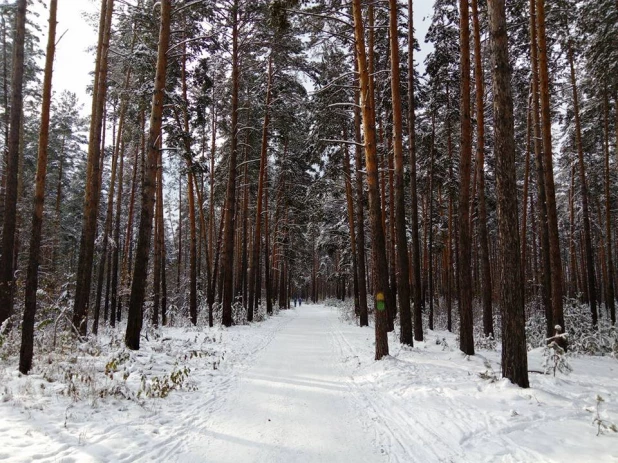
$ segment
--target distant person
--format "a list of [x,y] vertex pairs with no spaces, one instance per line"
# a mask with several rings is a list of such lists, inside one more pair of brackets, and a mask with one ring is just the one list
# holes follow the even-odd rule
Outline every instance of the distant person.
[[300,307],[301,305],[302,307],[302,297],[299,297],[298,302]]
[[298,300],[295,296],[294,301],[294,307],[298,306],[297,305],[297,302]]

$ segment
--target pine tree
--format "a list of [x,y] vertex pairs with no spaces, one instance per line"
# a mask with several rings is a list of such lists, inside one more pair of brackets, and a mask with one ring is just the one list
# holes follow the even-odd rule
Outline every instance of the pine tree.
[[143,319],[143,307],[151,240],[154,206],[157,163],[159,156],[159,146],[157,142],[160,136],[164,103],[167,63],[168,59],[167,52],[170,43],[171,13],[171,0],[162,0],[160,14],[160,27],[158,51],[154,90],[152,101],[149,132],[147,146],[147,160],[145,166],[142,191],[139,231],[133,275],[125,341],[128,348],[136,351],[140,346],[140,335]]
[[9,120],[10,125],[7,144],[6,182],[4,200],[4,219],[2,239],[2,252],[0,256],[0,325],[4,323],[12,313],[14,290],[15,248],[15,237],[17,214],[18,172],[20,135],[23,101],[24,51],[27,0],[18,0],[15,18],[15,36],[13,42],[13,51],[11,89],[11,106]]
[[502,375],[522,387],[528,387],[527,358],[524,311],[524,291],[520,261],[520,250],[515,170],[515,146],[511,81],[505,9],[505,2],[501,0],[490,0],[488,4],[491,44],[493,87],[494,130],[498,200],[498,218],[500,258],[500,305],[502,312]]
[[43,211],[45,195],[45,186],[47,170],[52,80],[55,49],[56,32],[57,0],[50,0],[50,6],[48,39],[45,68],[45,76],[43,86],[43,102],[41,110],[41,126],[39,136],[39,142],[37,162],[36,185],[34,201],[34,208],[32,222],[32,233],[30,243],[25,299],[24,317],[22,327],[22,342],[20,352],[19,371],[27,375],[32,366],[34,327],[36,308],[37,303],[36,296],[38,285],[38,272],[43,222]]

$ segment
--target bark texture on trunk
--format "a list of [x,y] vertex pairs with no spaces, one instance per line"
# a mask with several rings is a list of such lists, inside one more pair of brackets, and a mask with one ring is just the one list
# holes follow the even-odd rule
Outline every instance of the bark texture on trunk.
[[408,15],[409,19],[408,30],[408,114],[409,150],[411,172],[410,176],[411,202],[412,252],[412,263],[411,267],[414,310],[414,339],[418,341],[423,341],[421,294],[420,251],[418,205],[417,182],[415,121],[414,62],[414,37],[413,14],[413,0],[408,0]]
[[361,127],[361,117],[359,105],[360,101],[360,96],[359,91],[355,91],[354,127],[355,133],[355,181],[357,204],[356,211],[357,233],[358,269],[359,291],[359,322],[360,326],[368,326],[367,289],[365,243],[364,208],[364,194],[362,172]]
[[539,80],[538,47],[536,23],[536,0],[530,0],[530,26],[532,81],[532,113],[535,159],[538,205],[541,264],[541,297],[546,317],[546,337],[553,337],[552,286],[552,281],[550,259],[549,231],[547,217],[547,203],[545,189],[545,171],[540,121]]
[[29,372],[32,365],[35,317],[36,309],[36,295],[38,287],[38,272],[42,231],[45,190],[47,168],[50,114],[53,67],[55,48],[57,5],[57,0],[51,0],[50,5],[48,39],[44,74],[42,108],[41,113],[41,125],[39,133],[36,178],[32,224],[25,294],[25,304],[22,328],[22,336],[20,352],[19,371],[25,375]]
[[[412,325],[410,303],[409,266],[405,216],[403,142],[403,122],[400,89],[399,62],[399,49],[397,29],[397,0],[389,0],[389,8],[391,67],[391,85],[393,112],[394,188],[394,205],[397,268],[396,277],[400,314],[400,341],[404,344],[413,345]],[[391,236],[391,240],[395,240],[395,236]]]
[[171,0],[161,0],[161,13],[157,63],[147,148],[148,152],[143,178],[142,201],[138,239],[135,255],[135,263],[132,282],[125,342],[128,348],[134,350],[140,349],[140,335],[143,319],[143,312],[149,256],[151,244],[152,227],[154,207],[156,175],[159,156],[158,138],[161,130],[165,91],[167,60],[167,51],[169,47],[170,37]]
[[249,305],[247,313],[247,321],[253,321],[254,313],[254,308],[253,304],[254,300],[259,300],[260,287],[257,286],[259,267],[259,252],[262,241],[262,212],[265,182],[265,174],[268,160],[267,156],[268,140],[268,135],[270,116],[271,91],[272,87],[272,57],[269,57],[268,64],[267,85],[266,94],[265,111],[262,130],[262,135],[260,155],[260,164],[257,196],[256,201],[256,213],[251,265],[249,275],[250,292],[249,299]]
[[[353,284],[354,294],[354,304],[356,317],[360,315],[360,308],[359,289],[357,249],[355,224],[354,201],[351,178],[350,157],[348,144],[344,142],[342,149],[344,153],[343,166],[343,171],[346,194],[346,201],[348,216],[348,221],[352,259]],[[347,131],[344,126],[343,139],[347,141]]]
[[97,50],[97,59],[95,67],[95,76],[88,150],[86,191],[84,201],[84,210],[77,272],[73,317],[72,324],[78,329],[80,336],[85,336],[87,332],[87,321],[92,272],[101,184],[100,175],[101,145],[103,130],[104,112],[107,88],[108,56],[114,0],[102,0],[99,28],[99,38]]
[[360,81],[360,98],[364,136],[365,158],[369,196],[370,220],[373,238],[372,243],[373,252],[375,316],[375,357],[378,361],[389,354],[387,331],[388,325],[386,303],[389,299],[388,263],[386,257],[386,248],[382,218],[378,180],[378,170],[375,119],[375,109],[373,105],[373,95],[374,91],[370,77],[365,46],[364,31],[360,0],[353,0],[354,31],[356,42],[356,51]]
[[508,53],[508,42],[504,0],[490,0],[488,3],[492,56],[494,127],[498,208],[500,280],[500,304],[502,312],[502,375],[522,387],[528,387],[527,358],[525,327],[524,301],[518,221],[513,104],[511,88],[511,72]]
[[586,172],[582,143],[577,82],[575,76],[574,57],[571,43],[569,41],[567,53],[570,69],[570,76],[572,89],[577,155],[579,170],[580,189],[581,193],[585,248],[586,254],[587,285],[588,287],[589,301],[593,325],[596,325],[598,320],[594,258],[593,252],[590,221],[589,201]]
[[541,110],[545,187],[550,258],[551,276],[551,289],[552,319],[554,324],[561,327],[562,332],[565,331],[562,294],[562,267],[559,237],[553,168],[551,126],[551,117],[548,62],[545,26],[545,0],[536,0],[537,37]]
[[18,181],[20,142],[20,130],[22,123],[24,60],[24,49],[27,0],[18,0],[16,5],[15,32],[13,43],[13,70],[11,90],[10,127],[8,137],[7,161],[6,165],[3,226],[2,243],[2,252],[0,256],[0,326],[11,315],[13,304],[14,278],[15,263],[14,259],[15,235],[17,220]]
[[[605,219],[607,247],[607,260],[608,276],[606,286],[606,305],[609,310],[612,324],[616,323],[614,287],[614,272],[612,250],[612,235],[610,181],[610,166],[609,159],[610,155],[609,144],[609,116],[607,92],[605,88],[604,93],[604,123],[605,173]],[[615,111],[618,115],[618,106]],[[618,131],[618,127],[615,129]]]
[[459,289],[460,299],[459,303],[460,321],[460,350],[468,355],[474,355],[473,324],[471,258],[470,207],[471,140],[470,77],[470,48],[469,5],[468,0],[460,0],[460,59],[461,81],[460,120],[461,133],[460,150],[460,167],[459,222]]
[[478,0],[471,0],[474,30],[475,77],[477,132],[477,148],[476,163],[478,187],[478,218],[482,291],[483,321],[483,329],[485,336],[493,336],[492,281],[489,254],[489,241],[487,225],[487,212],[485,194],[485,174],[484,167],[485,147],[484,138],[485,134],[484,115],[484,81],[481,51],[480,28],[478,9]]
[[239,76],[238,25],[239,20],[238,16],[239,2],[235,0],[232,6],[232,87],[231,110],[231,139],[230,148],[229,171],[226,192],[226,208],[224,216],[224,227],[222,269],[223,292],[222,297],[222,324],[227,327],[231,326],[233,322],[232,315],[233,294],[234,232],[236,196],[236,174],[238,135],[238,110]]

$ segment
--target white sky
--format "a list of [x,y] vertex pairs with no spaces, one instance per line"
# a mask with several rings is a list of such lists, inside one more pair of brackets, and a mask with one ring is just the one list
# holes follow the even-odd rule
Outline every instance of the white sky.
[[[53,90],[58,93],[65,89],[75,92],[84,106],[84,112],[89,111],[89,97],[86,92],[86,88],[91,84],[95,58],[93,53],[88,52],[87,48],[95,46],[97,39],[97,32],[83,17],[84,13],[98,13],[101,3],[97,0],[58,0],[58,15],[57,38],[65,33],[57,46],[54,69]],[[414,0],[414,23],[416,30],[416,37],[422,50],[415,55],[417,65],[420,72],[424,73],[424,60],[432,47],[424,43],[424,38],[430,23],[433,4],[433,0]],[[40,15],[39,21],[46,36],[48,25],[48,10],[37,4],[34,8]],[[400,1],[400,8],[407,8],[407,2]],[[41,45],[44,49],[46,43],[46,37],[42,37]]]
[[[57,39],[64,33],[65,34],[57,45],[54,68],[53,91],[59,93],[63,90],[70,90],[77,94],[84,108],[88,108],[89,98],[86,93],[87,86],[91,84],[95,58],[93,53],[87,52],[87,48],[96,44],[97,37],[96,32],[83,17],[83,12],[96,13],[99,9],[99,2],[94,0],[58,0],[58,12]],[[45,34],[41,41],[41,48],[45,48],[47,39],[48,21],[48,7],[35,6],[35,10],[40,14],[39,21]]]

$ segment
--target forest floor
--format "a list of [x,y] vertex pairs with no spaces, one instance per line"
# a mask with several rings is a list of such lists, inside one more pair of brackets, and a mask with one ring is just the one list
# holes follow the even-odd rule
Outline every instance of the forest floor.
[[[167,328],[146,331],[140,352],[125,351],[118,336],[110,329],[101,334],[98,341],[74,347],[67,343],[64,351],[37,356],[35,372],[27,377],[17,374],[15,356],[0,361],[0,461],[83,462],[400,462],[618,462],[618,434],[606,428],[618,422],[618,360],[610,357],[569,357],[572,373],[554,376],[531,373],[531,389],[521,389],[500,378],[500,351],[482,350],[471,358],[459,353],[453,333],[428,331],[425,342],[417,342],[413,348],[402,347],[391,334],[391,356],[379,362],[373,361],[373,329],[354,326],[336,308],[308,304],[269,318],[264,322],[229,328]],[[529,352],[529,369],[542,370],[542,349]],[[603,420],[604,430],[599,436],[597,418]]]

